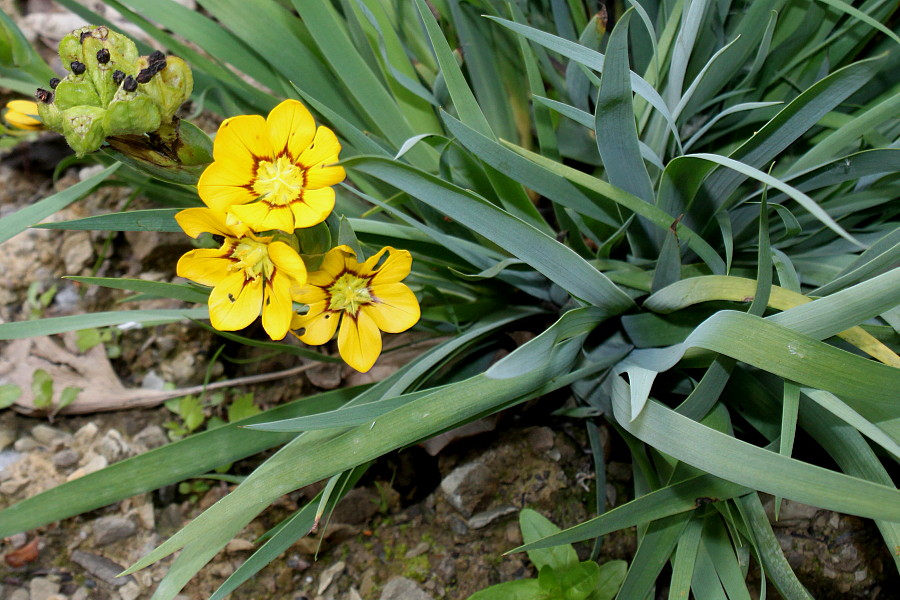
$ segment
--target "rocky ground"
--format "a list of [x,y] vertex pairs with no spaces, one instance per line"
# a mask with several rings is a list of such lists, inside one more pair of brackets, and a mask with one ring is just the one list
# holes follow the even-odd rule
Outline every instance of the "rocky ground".
[[[486,585],[536,575],[524,554],[502,555],[522,542],[516,518],[521,507],[534,508],[561,526],[570,526],[591,517],[596,495],[591,457],[581,421],[550,416],[565,396],[530,405],[470,427],[467,435],[394,453],[377,462],[315,535],[302,539],[231,597],[250,599],[462,599]],[[0,541],[0,600],[137,600],[149,598],[169,561],[122,579],[114,576],[229,491],[229,483],[196,479],[183,486],[174,485]],[[178,256],[191,247],[184,235],[29,230],[3,243],[0,265],[0,323],[115,309],[128,294],[60,279],[64,275],[135,277],[172,282]],[[160,403],[152,407],[51,419],[24,416],[10,409],[0,412],[0,508],[115,462],[167,443],[181,420]],[[78,384],[99,395],[116,384],[134,397],[148,397],[170,384],[180,388],[201,383],[207,374],[215,381],[296,367],[294,360],[224,343],[221,339],[188,322],[141,329],[106,330]],[[791,564],[816,598],[898,598],[900,584],[893,564],[871,522],[785,501],[775,530]],[[83,164],[66,170],[55,183],[49,175],[67,152],[57,136],[33,136],[0,156],[0,218],[96,172]],[[286,495],[245,529],[182,592],[187,600],[206,598],[258,547],[257,538],[320,491],[317,485]],[[204,421],[224,416],[229,405],[249,391],[258,407],[267,408],[316,391],[364,381],[342,369],[325,365],[301,376],[248,386],[226,386],[204,407]],[[24,348],[0,341],[0,383],[5,383],[30,360],[48,361],[47,342],[73,362],[80,354],[74,336],[56,336]],[[62,220],[152,205],[120,188],[102,188],[51,218]],[[602,430],[608,466],[607,502],[613,507],[631,498],[631,469],[624,443]],[[632,558],[636,543],[633,530],[605,537],[600,561]],[[178,308],[186,305],[163,299],[120,305],[129,308]],[[371,377],[381,377],[406,359],[398,353],[378,366]],[[247,474],[262,458],[234,464],[231,474]],[[27,22],[57,23],[63,32],[76,27],[61,17]],[[30,2],[32,15],[49,2]],[[576,548],[584,558],[589,546]]]

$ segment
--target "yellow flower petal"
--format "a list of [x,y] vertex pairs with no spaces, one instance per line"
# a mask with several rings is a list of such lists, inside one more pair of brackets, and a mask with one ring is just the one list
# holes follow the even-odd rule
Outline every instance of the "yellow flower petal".
[[377,270],[370,285],[375,286],[399,282],[409,275],[411,270],[412,260],[410,252],[406,250],[395,250],[390,247],[390,252],[386,260]]
[[232,331],[242,329],[252,323],[259,315],[262,307],[263,295],[263,278],[259,277],[249,281],[245,281],[244,271],[238,271],[227,276],[216,285],[209,297],[209,308],[211,325],[216,329],[222,331]]
[[242,115],[226,119],[220,126],[214,142],[213,155],[215,161],[237,161],[242,164],[253,159],[267,158],[271,160],[273,154],[271,142],[268,136],[265,119],[258,115]]
[[262,311],[262,323],[265,330],[272,340],[282,340],[290,328],[293,312],[290,294],[290,279],[286,274],[276,272],[264,286],[264,297]]
[[268,249],[269,258],[274,264],[278,271],[290,279],[289,287],[291,282],[302,284],[306,282],[307,278],[307,272],[305,264],[300,256],[294,249],[284,242],[277,241],[269,244]]
[[228,258],[231,249],[198,249],[187,252],[179,260],[176,267],[177,275],[203,285],[214,286],[230,274],[228,268],[233,262]]
[[276,156],[286,151],[295,161],[310,144],[314,138],[316,130],[315,122],[313,117],[303,104],[298,101],[289,99],[282,102],[271,111],[266,119],[267,127],[273,150]]
[[[340,166],[316,166],[309,169],[306,174],[306,190],[317,189],[335,185],[345,179],[346,175],[344,168]],[[330,163],[337,162],[338,158],[336,155]]]
[[306,284],[292,287],[291,292],[293,301],[302,304],[312,305],[325,302],[327,298],[326,292],[322,288],[312,285]]
[[351,261],[355,255],[351,249],[345,245],[341,245],[330,250],[323,259],[318,271],[309,274],[308,283],[322,287],[327,287],[334,283],[334,280],[345,270],[347,257],[349,256]]
[[312,306],[306,315],[300,315],[294,318],[291,327],[297,331],[296,336],[303,342],[309,345],[323,345],[332,339],[342,317],[342,313],[325,311],[325,302],[318,305]]
[[257,194],[247,187],[249,184],[250,170],[235,173],[227,168],[228,161],[222,162],[216,161],[206,168],[197,183],[198,193],[205,204],[212,209],[224,212],[234,205],[245,204],[251,202],[257,198]]
[[364,312],[359,312],[355,319],[344,314],[338,336],[338,349],[343,360],[350,366],[358,371],[365,373],[371,369],[381,352],[382,344],[380,331],[372,318]]
[[375,303],[363,305],[360,310],[369,315],[380,329],[388,333],[399,333],[412,327],[419,319],[421,315],[419,304],[413,292],[406,285],[399,283],[392,283],[371,288]]
[[381,258],[386,252],[395,250],[391,247],[384,247],[374,255],[371,256],[358,267],[357,271],[359,275],[369,275],[375,268]]
[[11,110],[27,115],[35,116],[39,115],[37,103],[33,101],[23,100],[11,100],[5,106]]
[[310,190],[303,190],[301,197],[302,201],[293,203],[290,206],[293,213],[295,228],[302,228],[311,227],[320,223],[326,219],[333,209],[335,202],[335,193],[332,188],[327,187],[322,189]]
[[310,145],[303,151],[299,157],[299,163],[308,168],[332,162],[336,162],[341,146],[336,135],[330,128],[323,126],[319,126],[316,131],[315,136]]
[[10,125],[16,128],[26,130],[38,130],[43,129],[43,124],[38,115],[37,103],[24,100],[14,100],[6,103],[7,111],[4,118]]
[[289,205],[281,206],[271,206],[263,201],[248,204],[231,206],[229,212],[252,229],[256,231],[264,231],[276,229],[291,233],[295,229],[293,213]]
[[236,237],[230,228],[226,225],[225,215],[207,208],[201,208],[189,208],[176,213],[175,218],[179,225],[190,237],[194,238],[198,237],[201,233],[207,232],[227,237]]

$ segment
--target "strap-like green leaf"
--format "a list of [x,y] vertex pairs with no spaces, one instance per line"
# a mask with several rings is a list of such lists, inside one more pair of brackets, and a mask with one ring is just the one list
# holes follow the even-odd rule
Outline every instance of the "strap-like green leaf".
[[456,221],[493,241],[530,265],[573,295],[603,309],[622,311],[633,305],[632,300],[603,275],[570,249],[511,215],[473,194],[412,167],[376,157],[353,158],[344,163],[347,167],[376,177],[437,209]]
[[122,165],[117,163],[90,177],[64,190],[23,208],[12,214],[0,219],[0,244],[47,217],[59,211],[89,193],[119,169]]

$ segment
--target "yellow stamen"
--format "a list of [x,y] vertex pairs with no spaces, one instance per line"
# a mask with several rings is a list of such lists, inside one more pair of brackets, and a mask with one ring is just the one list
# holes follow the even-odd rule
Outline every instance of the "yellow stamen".
[[341,310],[352,316],[356,315],[360,306],[374,302],[368,286],[370,280],[358,276],[352,273],[345,273],[338,278],[327,290],[330,297],[329,309],[334,311]]
[[305,174],[306,170],[296,165],[286,156],[280,156],[273,161],[263,160],[258,163],[256,177],[253,183],[253,191],[259,195],[264,196],[267,203],[281,206],[287,205],[296,200],[303,188],[306,178]]
[[249,238],[241,238],[231,252],[230,257],[236,261],[228,268],[233,271],[244,271],[248,279],[256,279],[261,275],[269,280],[274,269],[274,265],[269,257],[267,244],[255,241]]

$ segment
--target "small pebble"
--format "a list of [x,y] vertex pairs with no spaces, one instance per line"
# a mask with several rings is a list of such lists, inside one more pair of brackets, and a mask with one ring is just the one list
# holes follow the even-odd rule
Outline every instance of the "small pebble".
[[33,438],[40,443],[49,446],[58,441],[64,441],[71,435],[65,432],[47,425],[41,424],[34,427],[31,432]]
[[136,526],[132,520],[119,516],[110,516],[100,518],[94,521],[93,526],[95,543],[100,546],[114,543],[125,539],[133,535],[136,530]]
[[52,462],[57,469],[66,469],[77,464],[80,459],[79,453],[71,449],[64,449],[53,455]]
[[58,594],[60,585],[47,578],[41,577],[33,577],[29,583],[30,595],[30,600],[50,600],[51,596]]
[[71,481],[90,473],[98,471],[108,466],[107,459],[101,455],[95,455],[87,461],[88,462],[78,469],[70,474],[67,478],[67,481]]
[[13,446],[16,451],[22,453],[26,453],[43,447],[40,443],[33,438],[26,436],[15,441]]
[[77,430],[74,435],[75,441],[80,444],[87,444],[95,437],[98,431],[96,423],[90,422]]
[[404,556],[405,559],[410,559],[415,558],[426,553],[430,548],[430,544],[426,542],[419,542],[416,546],[406,552]]
[[8,496],[14,495],[26,485],[27,485],[28,481],[23,479],[11,479],[0,483],[0,494]]

